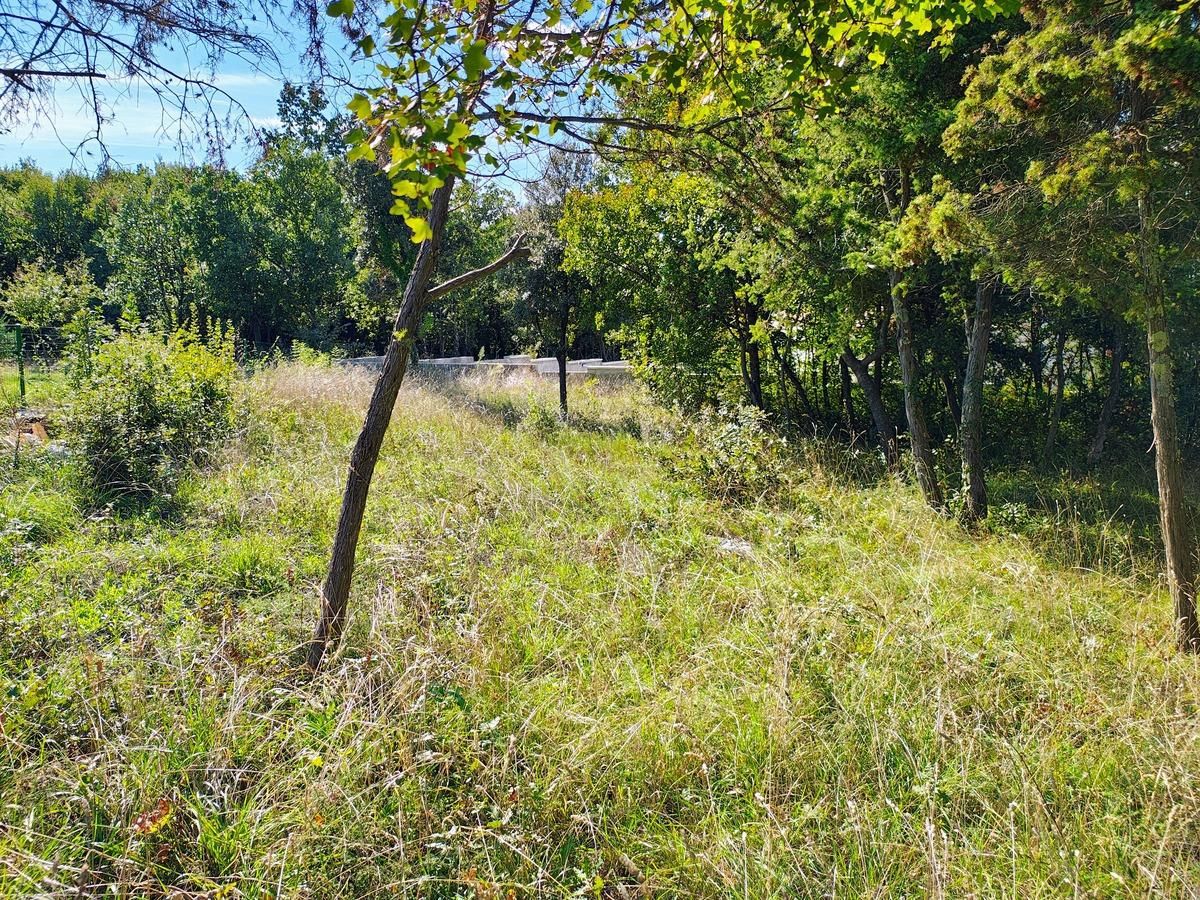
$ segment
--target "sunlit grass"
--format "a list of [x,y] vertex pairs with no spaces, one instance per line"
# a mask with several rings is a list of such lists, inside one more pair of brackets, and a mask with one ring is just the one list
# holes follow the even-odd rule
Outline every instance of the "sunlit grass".
[[219,466],[198,478],[176,519],[114,519],[75,501],[65,464],[29,461],[0,488],[0,668],[4,681],[0,760],[0,892],[10,895],[194,896],[207,891],[247,897],[418,896],[1188,896],[1197,893],[1197,664],[1172,652],[1167,599],[1155,581],[1119,566],[1084,572],[1008,526],[972,536],[923,507],[912,488],[892,480],[853,482],[819,446],[792,448],[776,488],[732,502],[685,477],[686,427],[633,390],[576,389],[573,424],[557,425],[554,386],[540,381],[434,380],[404,389],[374,482],[345,645],[316,679],[298,668],[338,507],[347,456],[371,387],[367,377],[332,369],[285,367],[255,376],[241,433]]
[[[36,406],[61,400],[66,381],[62,373],[40,366],[30,366],[25,371],[26,391],[25,406]],[[16,365],[0,364],[0,413],[9,413],[21,406],[19,376]]]

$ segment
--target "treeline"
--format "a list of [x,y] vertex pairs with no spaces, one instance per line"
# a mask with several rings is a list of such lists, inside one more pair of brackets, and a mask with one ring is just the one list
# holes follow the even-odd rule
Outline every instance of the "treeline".
[[[889,462],[912,473],[929,505],[973,523],[989,515],[988,472],[997,448],[1010,460],[1095,467],[1121,443],[1155,468],[1166,571],[1182,648],[1200,650],[1195,539],[1187,463],[1197,446],[1200,179],[1200,20],[1189,4],[1149,3],[1121,6],[1061,0],[916,43],[843,60],[854,82],[832,109],[771,102],[784,75],[767,69],[734,75],[724,110],[711,84],[703,97],[690,97],[685,83],[669,91],[642,86],[625,93],[622,114],[631,125],[618,155],[624,176],[604,191],[572,199],[564,221],[567,266],[632,311],[638,340],[659,390],[688,399],[713,395],[712,371],[724,372],[722,384],[785,420],[858,434],[866,427]],[[795,48],[788,31],[761,35],[780,60]],[[725,116],[756,95],[768,99],[752,114]],[[900,428],[911,462],[901,463]]]
[[[523,232],[535,249],[533,260],[442,299],[426,314],[417,343],[421,356],[500,354],[526,350],[572,356],[628,354],[660,398],[690,408],[744,403],[761,409],[783,430],[840,435],[856,445],[872,444],[895,466],[910,452],[925,494],[934,505],[965,506],[969,519],[987,514],[984,467],[987,461],[1085,468],[1116,458],[1142,460],[1151,442],[1150,353],[1145,321],[1148,260],[1162,298],[1163,333],[1171,336],[1180,443],[1190,455],[1200,440],[1200,334],[1195,253],[1197,104],[1186,73],[1197,67],[1194,35],[1164,12],[1094,16],[1090,7],[1048,6],[1014,18],[962,27],[946,47],[897,48],[883,66],[853,63],[856,88],[819,115],[783,108],[721,121],[721,128],[581,133],[576,145],[545,154],[521,199],[485,180],[459,183],[439,256],[437,281],[485,264]],[[379,162],[349,161],[343,139],[352,123],[331,113],[319,91],[288,86],[280,100],[281,125],[247,172],[161,165],[152,171],[51,177],[28,165],[0,172],[0,275],[12,289],[21,273],[79,278],[82,259],[110,318],[127,311],[167,326],[198,315],[231,322],[245,347],[259,351],[296,342],[349,354],[382,352],[416,247]],[[622,99],[629,120],[686,120],[689,100],[645,89]],[[771,96],[773,73],[760,73],[763,95]],[[76,297],[41,285],[33,294]],[[62,322],[70,309],[41,314]]]
[[[283,126],[267,137],[261,156],[245,173],[211,166],[159,165],[134,171],[107,171],[94,175],[45,173],[29,162],[0,171],[0,292],[4,318],[42,332],[42,343],[49,351],[62,344],[52,339],[82,307],[100,311],[112,323],[124,316],[166,330],[214,319],[233,325],[243,354],[289,349],[295,343],[348,356],[383,352],[390,335],[392,317],[417,248],[403,218],[390,212],[394,201],[387,178],[374,163],[348,161],[338,136],[348,125],[329,113],[320,91],[288,86],[279,101]],[[560,331],[549,323],[554,309],[540,299],[537,279],[520,269],[454,294],[427,315],[418,348],[422,356],[500,354],[532,349],[554,351],[546,342]],[[462,183],[457,190],[439,270],[445,278],[482,265],[504,250],[518,227],[536,226],[546,213],[520,209],[512,193],[488,184]],[[603,341],[592,322],[570,331],[571,352],[594,356],[603,351]]]
[[[965,508],[969,519],[987,515],[983,460],[1091,467],[1116,454],[1143,458],[1150,443],[1150,352],[1169,341],[1182,447],[1194,453],[1200,433],[1200,328],[1196,240],[1200,63],[1194,22],[1181,22],[1166,7],[1137,14],[1071,6],[1040,6],[1017,18],[961,28],[948,48],[897,49],[883,66],[864,65],[838,110],[805,115],[771,110],[707,133],[702,119],[686,137],[650,130],[628,134],[602,189],[572,195],[562,224],[567,269],[584,276],[662,394],[692,406],[734,398],[765,409],[781,422],[872,440],[895,462],[902,434],[930,503]],[[672,103],[687,122],[687,104],[653,90],[629,96],[623,113],[650,121]],[[1160,320],[1147,340],[1148,293]],[[763,93],[769,97],[772,75],[762,72]]]

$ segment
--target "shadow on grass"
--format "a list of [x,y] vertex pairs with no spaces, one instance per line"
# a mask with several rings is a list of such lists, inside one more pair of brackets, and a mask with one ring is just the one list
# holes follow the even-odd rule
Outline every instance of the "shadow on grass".
[[[558,419],[557,381],[552,388],[522,376],[493,376],[489,379],[446,373],[423,371],[411,379],[412,386],[439,394],[482,418],[510,429],[526,427],[549,434],[564,424]],[[625,435],[640,439],[645,437],[642,420],[631,412],[600,416],[579,409],[578,401],[570,410],[565,427],[571,430],[606,435]],[[619,392],[620,388],[599,388],[590,384],[572,384],[577,400],[587,398],[598,392],[605,395]]]
[[993,532],[1018,534],[1027,537],[1044,558],[1060,564],[1123,576],[1154,577],[1162,564],[1157,497],[1153,469],[1128,466],[1077,476],[1064,471],[1050,472],[1021,469],[1000,470],[989,477],[991,504],[988,526]]

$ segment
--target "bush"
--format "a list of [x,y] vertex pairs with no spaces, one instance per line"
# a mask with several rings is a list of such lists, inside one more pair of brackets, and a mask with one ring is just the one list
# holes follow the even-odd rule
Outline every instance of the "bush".
[[747,406],[733,406],[707,411],[692,423],[690,439],[671,448],[668,459],[678,474],[702,485],[708,493],[725,500],[744,500],[771,493],[782,486],[793,463],[788,457],[786,441],[771,429],[763,411]]
[[172,335],[126,334],[102,346],[91,359],[91,371],[77,393],[69,413],[69,430],[77,447],[85,486],[97,501],[142,500],[171,495],[187,468],[195,463],[231,430],[234,421],[233,392],[236,371],[230,337],[218,329],[216,336],[206,342],[184,332]]
[[101,295],[88,270],[86,261],[80,260],[68,264],[61,272],[43,265],[40,260],[21,267],[4,287],[0,302],[4,312],[15,321],[30,328],[51,328],[67,323],[79,310],[98,304]]
[[62,330],[66,340],[63,357],[64,366],[70,385],[77,387],[89,381],[93,375],[95,358],[105,343],[114,337],[115,329],[106,323],[100,312],[89,307],[84,307],[76,312],[72,319]]
[[563,424],[557,411],[553,411],[547,406],[535,399],[525,413],[519,427],[524,430],[546,437],[558,430]]

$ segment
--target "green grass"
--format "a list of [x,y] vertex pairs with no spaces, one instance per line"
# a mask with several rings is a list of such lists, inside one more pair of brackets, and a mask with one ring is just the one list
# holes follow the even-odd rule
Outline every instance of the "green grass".
[[[38,366],[31,366],[26,369],[26,398],[25,405],[29,407],[39,407],[48,403],[61,402],[62,393],[65,388],[65,379],[61,373]],[[8,414],[21,406],[18,371],[14,365],[0,363],[0,413]]]
[[0,893],[8,896],[447,897],[1195,896],[1200,890],[1196,661],[1172,652],[1167,598],[1155,581],[1118,565],[1081,570],[1008,524],[975,536],[930,513],[908,485],[870,479],[816,447],[798,447],[739,493],[716,493],[693,476],[706,458],[677,421],[632,392],[576,391],[577,426],[555,425],[551,385],[433,382],[404,389],[374,482],[344,648],[315,679],[298,668],[336,516],[344,468],[370,384],[337,371],[288,367],[255,377],[243,431],[223,459],[188,490],[174,519],[116,518],[78,503],[67,463],[28,461],[0,487],[0,654]]

